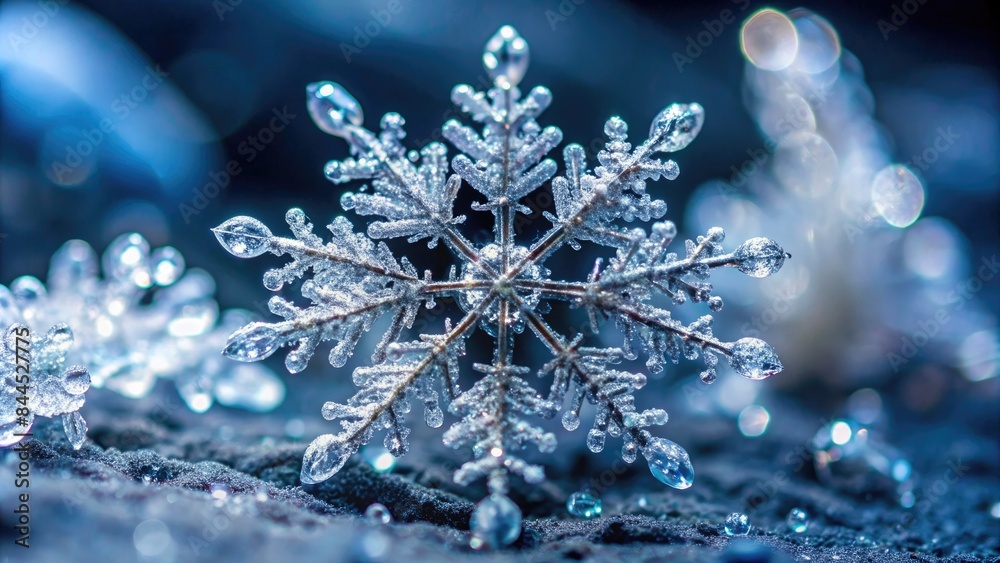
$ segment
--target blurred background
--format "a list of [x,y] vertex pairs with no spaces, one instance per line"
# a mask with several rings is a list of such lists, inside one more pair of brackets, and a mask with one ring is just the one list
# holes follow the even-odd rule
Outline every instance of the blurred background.
[[[791,397],[821,417],[843,416],[847,428],[875,423],[884,403],[915,417],[973,416],[972,426],[987,433],[996,420],[1000,358],[996,312],[1000,309],[1000,276],[994,277],[1000,238],[1000,90],[993,3],[896,0],[800,3],[741,0],[694,3],[579,0],[494,2],[374,0],[356,2],[201,0],[126,3],[115,1],[7,0],[0,13],[0,284],[24,273],[44,278],[50,255],[68,238],[86,239],[99,251],[122,232],[139,231],[153,246],[172,245],[215,277],[220,305],[262,312],[268,296],[259,276],[277,262],[235,260],[217,244],[209,229],[236,215],[253,215],[279,232],[288,207],[302,207],[319,227],[339,213],[339,189],[322,178],[323,163],[346,156],[346,145],[316,129],[305,111],[305,84],[333,79],[349,90],[365,109],[367,128],[388,110],[404,115],[413,148],[435,139],[444,120],[457,116],[448,96],[456,83],[483,88],[482,47],[501,24],[513,24],[530,45],[532,63],[522,86],[547,85],[555,101],[539,121],[561,127],[566,141],[582,143],[593,161],[606,118],[616,114],[628,121],[637,143],[658,111],[672,101],[699,102],[706,109],[706,123],[696,142],[676,156],[682,175],[655,188],[669,204],[668,216],[691,238],[717,224],[727,228],[729,248],[751,236],[768,235],[794,255],[781,273],[763,282],[719,276],[715,281],[728,303],[717,319],[717,334],[728,340],[757,335],[772,343],[787,370],[763,385],[726,375],[710,388],[700,387],[694,363],[667,370],[660,395],[643,401],[726,418],[749,438],[765,433],[775,403]],[[315,421],[323,400],[346,398],[347,389],[318,395],[298,390],[331,385],[331,368],[318,358],[290,384],[284,410]],[[562,253],[549,266],[587,271],[591,262]],[[844,446],[853,434],[831,424],[829,443]],[[552,200],[536,194],[528,204],[540,213]],[[420,259],[441,267],[448,256],[431,253]],[[536,216],[523,235],[532,236],[546,222]],[[472,221],[470,237],[489,226]],[[278,357],[272,367],[289,383]]]

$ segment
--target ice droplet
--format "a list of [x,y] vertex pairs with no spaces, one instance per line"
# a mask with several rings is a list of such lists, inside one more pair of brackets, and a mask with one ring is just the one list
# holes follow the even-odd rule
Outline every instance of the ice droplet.
[[799,508],[794,508],[787,514],[786,522],[791,530],[796,533],[802,533],[806,531],[810,523],[808,514],[803,510]]
[[483,58],[483,64],[494,84],[501,88],[516,87],[522,80],[526,72],[530,61],[528,44],[512,26],[506,25],[500,28],[494,36],[490,38],[485,47]]
[[82,366],[72,366],[66,370],[62,377],[63,388],[68,393],[72,395],[79,395],[85,393],[89,388],[91,384],[91,379],[87,368]]
[[51,257],[47,283],[50,287],[69,288],[86,280],[95,278],[98,273],[98,262],[97,255],[90,245],[81,240],[69,240]]
[[237,216],[226,221],[218,227],[211,229],[222,246],[233,255],[242,258],[250,258],[259,256],[268,250],[272,233],[263,223],[251,217],[243,216]]
[[271,327],[264,323],[255,322],[247,325],[230,336],[223,354],[236,360],[248,362],[258,361],[270,356],[279,348],[278,335]]
[[653,139],[661,139],[655,147],[655,151],[668,152],[675,152],[685,148],[693,141],[700,131],[704,120],[704,110],[698,103],[684,104],[674,103],[662,110],[654,119],[651,125],[649,137]]
[[752,277],[762,278],[772,275],[782,267],[785,259],[790,257],[776,242],[764,237],[757,237],[748,240],[739,246],[734,252],[735,266],[739,271]]
[[571,515],[588,519],[599,517],[602,512],[602,503],[600,499],[589,493],[585,492],[574,492],[567,501],[567,510]]
[[727,535],[732,536],[746,536],[749,532],[751,528],[747,515],[735,512],[729,515],[725,520],[724,529]]
[[769,344],[760,339],[747,337],[741,339],[734,344],[729,361],[732,368],[738,373],[744,377],[755,380],[763,379],[780,372],[783,368],[777,355]]
[[178,280],[183,273],[185,268],[185,263],[182,255],[179,251],[172,247],[163,247],[154,251],[150,259],[151,265],[152,278],[156,285],[161,286],[169,286]]
[[78,411],[73,412],[62,415],[63,428],[67,438],[75,450],[80,449],[84,443],[86,438],[87,426],[85,421]]
[[380,503],[374,503],[369,505],[365,511],[365,517],[373,523],[385,525],[392,522],[392,517],[387,507]]
[[305,484],[317,484],[330,478],[342,468],[352,453],[349,447],[341,442],[332,434],[326,434],[318,437],[308,447],[304,455],[300,479]]
[[901,165],[890,165],[881,170],[875,177],[872,184],[871,197],[875,208],[888,224],[898,228],[906,228],[918,219],[923,208],[925,196],[923,187],[920,180],[906,167]]
[[651,473],[656,479],[669,486],[679,489],[689,488],[694,483],[694,473],[688,453],[680,446],[669,440],[662,438],[651,438],[642,450],[644,456],[647,460]]
[[479,502],[473,512],[470,523],[470,529],[473,535],[474,542],[485,547],[496,548],[511,544],[519,537],[521,530],[521,523],[522,517],[520,509],[507,497],[501,494],[492,494]]
[[60,357],[64,357],[72,347],[74,340],[73,332],[68,325],[64,323],[60,323],[50,328],[46,334],[42,346],[42,354]]
[[360,104],[339,84],[329,81],[323,81],[310,84],[306,87],[307,95],[307,107],[312,119],[319,128],[329,134],[341,137],[346,137],[350,126],[360,126],[363,122],[363,113]]
[[129,281],[139,287],[146,288],[151,287],[152,281],[149,269],[149,256],[150,248],[148,243],[139,233],[128,233],[117,237],[106,249],[102,259],[105,273],[112,278]]

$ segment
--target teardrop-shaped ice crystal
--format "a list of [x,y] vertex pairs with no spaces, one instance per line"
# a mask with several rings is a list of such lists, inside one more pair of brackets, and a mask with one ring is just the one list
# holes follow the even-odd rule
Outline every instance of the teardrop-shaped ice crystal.
[[251,258],[261,255],[269,249],[272,233],[263,223],[251,217],[245,216],[238,216],[228,220],[212,230],[222,246],[233,255],[243,258]]
[[81,240],[71,240],[63,244],[51,258],[47,281],[51,288],[71,288],[85,280],[97,278],[98,270],[98,261],[97,254],[88,243]]
[[68,325],[64,323],[60,323],[50,328],[46,334],[42,347],[41,354],[56,357],[64,357],[72,347],[74,340],[73,332]]
[[231,335],[223,352],[227,356],[235,360],[248,362],[259,361],[272,355],[280,346],[277,332],[266,323],[254,322],[245,326]]
[[170,285],[177,281],[184,272],[185,262],[181,253],[176,249],[172,247],[162,247],[153,252],[150,260],[152,277],[155,284],[162,287]]
[[48,293],[44,284],[38,279],[32,276],[20,276],[12,281],[10,285],[10,291],[13,297],[15,303],[28,317],[28,310],[32,310],[39,306],[45,299]]
[[76,411],[62,415],[63,428],[68,440],[75,450],[80,449],[86,438],[87,426],[85,421],[79,412]]
[[512,26],[506,25],[500,28],[494,36],[490,38],[485,47],[483,58],[484,66],[495,85],[501,88],[516,87],[522,80],[527,70],[529,63],[529,45]]
[[318,437],[308,447],[304,455],[300,479],[304,484],[317,484],[330,478],[342,468],[352,453],[351,449],[341,442],[333,434],[326,434]]
[[775,273],[781,268],[786,258],[791,257],[776,242],[764,237],[757,237],[748,240],[739,246],[734,252],[734,265],[739,271],[752,277],[763,278]]
[[142,288],[148,288],[152,286],[152,281],[149,269],[149,260],[150,246],[144,237],[137,233],[127,233],[118,237],[107,247],[102,258],[102,262],[105,275],[121,281],[128,281]]
[[665,152],[674,152],[683,149],[693,141],[700,131],[704,118],[704,110],[698,103],[684,104],[674,103],[662,110],[653,120],[650,129],[650,139],[658,139],[655,150]]
[[72,395],[80,395],[86,392],[89,388],[91,384],[91,379],[88,371],[85,366],[75,365],[68,368],[62,375],[62,384],[65,391]]
[[672,441],[662,438],[651,438],[643,448],[642,453],[647,460],[651,473],[656,479],[669,486],[679,489],[689,488],[694,483],[694,472],[687,452],[681,447]]
[[760,339],[747,337],[741,339],[734,344],[729,360],[730,364],[735,371],[748,379],[761,380],[780,372],[783,368],[781,362],[771,346]]
[[493,493],[477,504],[473,512],[470,523],[470,529],[475,540],[485,547],[498,548],[512,543],[520,536],[522,516],[520,509],[505,495]]
[[307,87],[307,107],[311,117],[318,127],[326,133],[341,137],[346,137],[350,126],[360,126],[363,122],[363,113],[360,104],[339,84],[329,81],[310,83]]

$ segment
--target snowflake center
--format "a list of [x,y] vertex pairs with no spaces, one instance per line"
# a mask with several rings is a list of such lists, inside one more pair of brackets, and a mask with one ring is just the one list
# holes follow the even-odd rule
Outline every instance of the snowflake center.
[[[514,303],[516,297],[520,308],[535,309],[539,302],[538,293],[525,290],[518,290],[515,280],[540,280],[545,269],[537,265],[532,265],[524,269],[512,278],[507,272],[511,270],[510,266],[519,262],[528,255],[529,249],[522,246],[510,246],[507,261],[508,267],[504,268],[502,246],[494,243],[484,246],[479,252],[480,260],[495,271],[500,272],[499,277],[493,278],[486,275],[481,268],[473,264],[467,264],[462,271],[462,280],[472,283],[487,281],[492,282],[489,286],[462,292],[459,301],[460,306],[467,311],[474,309],[487,299],[493,300],[487,305],[482,318],[482,326],[494,335],[498,324],[501,299]],[[508,323],[517,332],[522,332],[524,325],[524,320],[517,307],[511,307]]]

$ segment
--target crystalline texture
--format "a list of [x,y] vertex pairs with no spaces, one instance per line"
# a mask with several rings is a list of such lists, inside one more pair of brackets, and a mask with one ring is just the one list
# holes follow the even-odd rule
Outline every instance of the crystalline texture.
[[[510,474],[535,483],[544,478],[543,469],[522,459],[517,452],[530,443],[546,454],[556,448],[556,438],[533,423],[531,417],[554,417],[561,409],[564,428],[577,429],[584,401],[596,404],[596,417],[586,439],[589,449],[601,452],[609,436],[622,439],[622,457],[631,464],[641,451],[657,479],[678,489],[690,487],[695,477],[686,451],[674,442],[652,436],[646,428],[667,423],[667,413],[660,409],[636,410],[633,393],[645,385],[646,375],[614,368],[644,352],[649,371],[660,371],[667,361],[703,359],[702,380],[713,381],[720,355],[742,375],[759,380],[782,368],[772,350],[759,340],[722,341],[714,336],[709,314],[685,325],[653,301],[664,296],[676,304],[692,301],[715,313],[724,305],[708,281],[712,269],[730,266],[756,278],[777,272],[788,255],[770,239],[753,238],[727,254],[721,227],[684,243],[681,254],[667,251],[678,231],[671,221],[656,222],[646,230],[623,224],[661,218],[667,205],[651,195],[646,182],[679,175],[678,164],[660,155],[681,150],[694,140],[702,125],[705,111],[697,104],[670,104],[653,120],[648,138],[632,143],[626,122],[614,116],[604,126],[608,139],[592,169],[580,144],[563,149],[564,173],[548,155],[563,141],[560,129],[535,122],[553,98],[548,89],[537,86],[523,95],[518,87],[528,67],[528,45],[512,27],[505,26],[487,43],[483,60],[494,87],[483,93],[465,84],[453,88],[452,99],[475,125],[449,119],[442,134],[458,151],[449,164],[446,146],[434,142],[415,152],[404,147],[403,117],[386,113],[377,132],[362,127],[362,108],[342,86],[328,81],[307,87],[308,108],[319,128],[348,142],[352,157],[326,164],[326,177],[336,184],[362,180],[368,185],[340,196],[343,209],[372,218],[363,234],[341,216],[327,226],[333,237],[325,243],[300,209],[290,210],[286,218],[293,237],[276,236],[254,219],[238,216],[215,229],[221,244],[237,257],[249,257],[267,251],[291,260],[265,274],[264,285],[273,291],[300,281],[303,306],[274,296],[269,308],[284,320],[246,325],[231,336],[224,353],[241,361],[257,361],[286,346],[289,371],[303,370],[321,341],[334,341],[329,363],[342,367],[363,334],[384,318],[386,327],[368,365],[353,370],[358,392],[344,403],[328,402],[322,416],[340,422],[340,432],[317,437],[306,451],[301,477],[304,484],[326,480],[379,431],[393,456],[408,450],[406,418],[412,407],[423,404],[425,422],[434,427],[443,424],[442,398],[458,420],[443,434],[446,446],[471,449],[474,457],[455,472],[455,480],[463,485],[485,477],[492,493],[475,509],[471,529],[483,544],[500,546],[517,539],[521,514],[504,494]],[[625,334],[621,347],[585,347],[582,335],[563,335],[543,318],[553,300],[585,310],[595,333],[609,319]],[[444,279],[418,270],[405,258],[396,258],[380,240],[389,237],[445,245],[458,262]],[[543,264],[562,247],[579,248],[586,241],[606,250],[584,281],[559,280]],[[555,206],[544,215],[551,226],[534,242],[517,240],[515,222],[532,211],[519,200],[550,183]],[[453,211],[458,191],[467,183],[479,196],[471,211],[493,215],[493,240],[473,244],[459,229],[466,217]],[[492,362],[473,366],[479,377],[467,388],[460,388],[458,374],[468,335],[479,326],[495,339]],[[440,297],[453,297],[458,304],[445,316],[441,333],[409,334],[419,310],[441,308]],[[538,338],[552,356],[543,366],[514,366],[512,348],[523,338]],[[551,381],[545,397],[528,380],[532,370]]]
[[[274,374],[262,365],[240,365],[218,354],[229,334],[252,319],[251,313],[239,310],[221,311],[213,296],[215,285],[209,274],[197,269],[187,270],[182,254],[171,246],[153,249],[140,234],[128,233],[114,239],[100,259],[88,243],[75,239],[64,244],[51,258],[47,285],[29,275],[15,279],[8,289],[0,284],[0,320],[5,328],[15,322],[29,325],[34,333],[56,323],[65,331],[52,335],[51,346],[59,346],[72,363],[86,366],[89,373],[85,386],[105,387],[129,397],[141,397],[150,392],[158,378],[172,379],[187,406],[198,413],[206,410],[215,402],[257,411],[267,411],[279,404],[284,395],[284,386]],[[218,238],[232,253],[251,258],[269,250],[270,230],[252,218],[234,218],[215,231]],[[82,419],[64,420],[67,434],[82,438],[86,429]],[[84,385],[80,378],[69,377],[66,390],[71,391]],[[264,348],[249,360],[267,357]],[[69,347],[73,334],[77,346]]]

